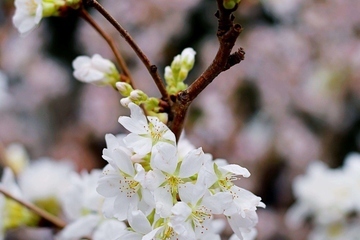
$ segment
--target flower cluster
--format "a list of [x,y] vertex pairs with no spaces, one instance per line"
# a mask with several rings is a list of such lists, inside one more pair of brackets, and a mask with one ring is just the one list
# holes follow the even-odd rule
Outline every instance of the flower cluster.
[[193,68],[195,60],[195,56],[196,52],[191,48],[187,48],[182,51],[182,53],[174,57],[174,58],[170,66],[165,67],[165,77],[164,75],[167,85],[167,90],[170,94],[174,94],[187,88],[187,86],[184,82],[188,75],[189,71]]
[[201,148],[196,149],[190,144],[185,144],[183,138],[177,145],[173,133],[156,117],[145,117],[141,108],[133,103],[130,103],[131,117],[119,117],[119,122],[131,133],[126,136],[116,137],[110,134],[106,136],[107,147],[103,152],[103,158],[108,162],[99,181],[97,190],[105,199],[103,207],[103,215],[108,218],[115,218],[121,221],[127,220],[130,227],[119,232],[119,239],[127,239],[131,236],[135,239],[202,239],[220,237],[212,231],[212,222],[214,215],[221,214],[225,215],[231,227],[239,239],[243,239],[243,234],[252,231],[258,220],[256,211],[257,207],[264,207],[261,199],[250,192],[235,185],[232,181],[236,180],[241,176],[249,178],[250,174],[248,170],[237,165],[228,163],[222,159],[213,160],[211,154],[205,154]]
[[120,77],[118,72],[114,64],[110,60],[102,58],[98,53],[91,57],[85,56],[80,56],[75,59],[72,64],[74,69],[73,76],[80,81],[100,86],[105,85],[114,85],[118,81]]
[[[7,152],[7,164],[17,172],[16,179],[11,168],[5,168],[0,187],[9,191],[16,197],[30,202],[58,216],[63,216],[68,225],[56,236],[56,240],[69,240],[90,237],[95,240],[110,239],[221,239],[216,229],[222,230],[215,215],[224,215],[235,233],[231,239],[253,239],[256,235],[255,226],[258,220],[256,211],[258,207],[265,207],[260,198],[248,191],[235,185],[232,181],[251,175],[247,169],[234,164],[229,164],[223,159],[213,160],[211,154],[205,154],[201,148],[196,148],[183,137],[176,143],[174,134],[158,118],[144,115],[141,108],[134,103],[130,103],[131,116],[120,116],[119,121],[130,133],[126,135],[115,136],[111,134],[106,135],[106,147],[103,151],[103,157],[108,163],[103,170],[94,169],[89,173],[84,171],[79,174],[68,164],[47,159],[41,159],[30,162],[24,149],[17,145],[9,146]],[[2,232],[21,226],[37,226],[40,218],[16,202],[5,198],[0,193],[1,225]]]
[[290,226],[297,227],[308,217],[312,215],[315,228],[308,239],[357,239],[360,233],[359,228],[354,227],[360,223],[360,220],[353,216],[360,214],[360,154],[352,153],[346,157],[343,168],[335,169],[331,169],[321,162],[315,162],[310,165],[307,171],[306,175],[297,177],[294,182],[294,194],[297,201],[290,209],[287,214],[287,221]]

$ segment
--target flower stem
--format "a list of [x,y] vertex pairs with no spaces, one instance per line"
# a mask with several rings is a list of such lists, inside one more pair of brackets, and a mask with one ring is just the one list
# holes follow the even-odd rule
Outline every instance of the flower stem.
[[116,59],[126,78],[123,80],[128,80],[125,82],[127,82],[135,89],[136,89],[129,70],[123,58],[119,52],[113,39],[96,23],[87,11],[83,8],[82,7],[80,14],[80,16],[92,26],[104,39],[107,42],[114,54]]
[[169,96],[167,92],[164,84],[157,70],[157,67],[150,62],[150,61],[144,53],[136,43],[127,31],[112,17],[110,13],[108,13],[106,9],[103,8],[101,4],[100,4],[95,0],[87,0],[86,5],[93,7],[107,19],[121,35],[134,51],[145,66],[152,77],[160,92],[162,96],[163,100],[167,101],[169,98]]
[[66,223],[64,221],[57,217],[34,205],[30,203],[24,201],[14,196],[9,192],[1,187],[0,188],[0,193],[24,206],[35,213],[40,216],[44,219],[50,222],[55,226],[61,229],[65,227],[66,225]]
[[169,123],[168,125],[175,135],[177,140],[179,139],[184,123],[187,110],[191,103],[214,79],[222,72],[227,70],[244,59],[245,52],[241,47],[233,53],[231,53],[237,39],[243,28],[238,24],[234,24],[234,15],[231,13],[237,9],[235,8],[230,10],[223,8],[223,0],[217,0],[218,10],[215,15],[218,19],[218,26],[217,35],[219,43],[219,47],[217,53],[212,62],[206,70],[185,90],[179,93],[173,98],[171,98],[171,109],[169,115]]

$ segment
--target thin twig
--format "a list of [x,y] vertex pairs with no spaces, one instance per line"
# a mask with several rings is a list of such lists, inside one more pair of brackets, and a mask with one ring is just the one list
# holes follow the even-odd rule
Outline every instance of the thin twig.
[[118,64],[122,70],[126,78],[122,78],[122,80],[127,80],[126,82],[130,83],[134,89],[136,89],[129,70],[123,58],[119,52],[113,39],[96,23],[87,11],[83,8],[82,7],[80,14],[80,16],[92,26],[104,39],[107,42],[114,54]]
[[215,16],[218,18],[218,26],[217,35],[219,42],[219,46],[218,51],[211,64],[186,90],[178,93],[175,98],[171,98],[171,109],[169,113],[169,122],[168,124],[178,140],[183,128],[185,118],[188,108],[193,100],[222,72],[237,64],[244,59],[244,55],[245,53],[242,48],[238,49],[235,53],[231,54],[233,48],[238,37],[242,30],[242,27],[238,24],[234,24],[234,17],[232,12],[236,10],[237,6],[233,9],[229,10],[223,7],[223,0],[217,0],[218,10]]
[[108,13],[106,9],[103,8],[101,4],[100,4],[95,0],[87,0],[86,5],[93,7],[107,19],[121,35],[134,51],[143,63],[152,77],[159,90],[161,94],[163,99],[167,101],[168,98],[169,100],[169,96],[167,92],[164,84],[157,70],[157,67],[150,62],[150,61],[144,53],[125,29]]
[[35,213],[40,216],[44,219],[50,222],[55,226],[61,229],[65,227],[66,225],[66,223],[64,221],[57,217],[34,205],[30,203],[24,201],[14,196],[9,192],[1,187],[0,188],[0,193],[24,206]]

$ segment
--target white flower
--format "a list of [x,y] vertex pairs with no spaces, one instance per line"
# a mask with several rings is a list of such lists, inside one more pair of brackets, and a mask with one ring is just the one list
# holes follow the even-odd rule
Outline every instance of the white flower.
[[112,135],[107,135],[106,137],[108,148],[103,150],[103,157],[109,164],[103,169],[103,175],[99,180],[97,190],[100,194],[106,198],[104,205],[104,212],[105,216],[110,217],[114,216],[120,220],[126,220],[128,208],[131,204],[137,206],[142,201],[145,208],[152,204],[152,197],[148,190],[143,188],[141,184],[145,179],[145,169],[139,164],[136,162],[134,166],[129,153],[120,144],[116,145],[116,138]]
[[[198,173],[203,163],[206,156],[203,152],[201,148],[190,151],[184,158],[179,165],[178,156],[172,150],[168,151],[165,149],[164,153],[155,155],[156,157],[150,161],[151,167],[155,170],[151,171],[153,178],[152,182],[153,186],[149,186],[150,189],[154,189],[154,194],[156,205],[156,211],[162,217],[166,217],[170,216],[172,207],[177,201],[176,197],[179,190],[187,182],[192,182],[191,177]],[[172,146],[170,145],[166,145],[162,147],[159,146],[158,151],[163,151],[165,146]],[[147,177],[150,178],[150,173]]]
[[32,30],[39,24],[42,18],[42,13],[43,9],[42,4],[42,0],[15,0],[15,8],[16,6],[15,14],[13,17],[13,22],[15,26],[22,35],[29,33]]
[[111,85],[115,85],[115,82],[119,80],[119,74],[114,64],[110,60],[102,58],[100,55],[96,54],[91,58],[87,56],[80,56],[75,59],[72,64],[74,69],[73,75],[80,81],[87,83],[91,83],[99,86],[111,84]]
[[124,223],[117,220],[109,219],[104,219],[101,213],[101,209],[104,199],[103,197],[96,192],[96,188],[98,180],[102,173],[100,170],[93,169],[90,174],[85,171],[81,172],[81,174],[74,173],[71,177],[72,182],[72,186],[66,191],[62,197],[63,208],[66,218],[71,221],[58,235],[57,240],[76,240],[85,237],[91,237],[95,240],[110,239],[114,239],[127,227]]
[[214,213],[222,213],[226,216],[231,227],[239,239],[243,239],[243,233],[249,232],[257,224],[258,220],[256,212],[257,207],[266,207],[261,201],[261,198],[256,196],[249,191],[234,185],[233,181],[238,179],[238,176],[250,177],[250,173],[247,169],[235,164],[228,164],[224,159],[220,159],[213,162],[209,160],[204,162],[204,167],[199,171],[198,182],[208,187],[210,192],[214,194],[213,197],[208,205]]
[[42,158],[34,161],[19,175],[19,185],[22,190],[24,195],[31,201],[43,200],[47,200],[52,199],[58,201],[68,186],[70,185],[69,176],[73,171],[73,165],[68,162],[58,161],[46,158]]
[[330,169],[324,164],[320,162],[315,162],[310,164],[305,175],[296,178],[293,183],[293,190],[297,201],[288,211],[286,220],[289,225],[295,227],[299,226],[304,219],[309,215],[313,215],[316,223],[327,224],[344,218],[344,216],[354,210],[354,203],[352,198],[354,189],[353,186],[353,180],[350,176],[345,174],[341,169]]
[[[187,182],[179,189],[179,196],[181,200],[174,205],[171,210],[170,223],[173,228],[175,232],[186,239],[212,239],[221,238],[212,230],[212,214],[214,213],[210,207],[214,204],[213,198],[206,190],[205,186],[201,186]],[[230,197],[228,200],[232,199]]]
[[345,220],[344,220],[326,225],[316,225],[311,231],[309,234],[308,239],[311,240],[345,240],[343,239],[351,240],[355,240],[359,239],[360,234],[360,230],[359,225],[360,223],[358,219],[357,220],[349,222]]
[[146,118],[141,108],[133,103],[129,103],[128,106],[131,111],[131,117],[121,116],[119,119],[119,123],[123,125],[127,130],[131,132],[128,136],[123,139],[127,147],[131,148],[136,153],[143,156],[151,152],[153,146],[159,143],[164,143],[168,144],[175,145],[175,136],[167,126],[163,123],[156,117],[151,117],[149,116]]

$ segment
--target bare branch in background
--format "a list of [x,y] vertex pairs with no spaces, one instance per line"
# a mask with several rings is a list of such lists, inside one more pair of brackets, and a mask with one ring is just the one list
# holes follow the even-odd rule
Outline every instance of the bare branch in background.
[[66,223],[64,221],[57,217],[34,205],[30,203],[20,199],[14,196],[9,192],[1,187],[0,188],[0,193],[11,199],[15,201],[32,211],[39,216],[53,224],[55,226],[61,229],[65,227],[66,225]]
[[169,114],[169,121],[168,125],[175,134],[178,140],[183,128],[186,113],[191,103],[214,79],[222,72],[237,64],[244,59],[245,52],[242,48],[238,49],[235,53],[231,54],[233,48],[238,37],[242,30],[242,27],[238,24],[234,24],[234,15],[231,13],[237,9],[235,8],[230,10],[223,8],[223,0],[217,0],[218,10],[215,15],[218,19],[218,26],[217,35],[219,42],[219,48],[215,57],[210,65],[188,88],[172,98],[173,102],[171,104],[171,111]]
[[105,9],[95,0],[87,0],[85,4],[94,8],[106,18],[115,28],[135,52],[139,58],[143,63],[152,77],[159,90],[161,94],[163,99],[165,100],[169,99],[169,97],[164,84],[157,70],[157,69],[156,65],[152,64],[145,54],[144,53],[125,29],[112,17],[110,13],[108,13],[106,9]]

